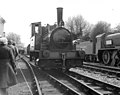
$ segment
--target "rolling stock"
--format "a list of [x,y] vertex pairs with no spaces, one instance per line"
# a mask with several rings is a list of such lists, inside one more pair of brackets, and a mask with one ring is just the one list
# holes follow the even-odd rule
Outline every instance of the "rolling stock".
[[[62,18],[62,14],[63,8],[59,7],[58,9],[57,7],[57,25],[51,25],[43,26],[42,27],[41,22],[32,23],[31,25],[32,25],[30,48],[30,60],[34,59],[37,60],[37,65],[42,68],[47,69],[57,69],[68,70],[70,68],[74,67],[78,67],[82,65],[83,64],[84,54],[85,54],[84,51],[81,50],[77,51],[73,43],[73,38],[72,34],[69,30],[64,27],[64,23]],[[38,27],[38,31],[37,32],[35,31],[36,27]]]
[[94,62],[98,61],[101,62],[105,65],[120,67],[120,33],[116,33],[107,35],[108,34],[102,33],[104,34],[101,34],[97,36],[96,37],[97,41],[95,42],[87,41],[89,42],[82,42],[78,45],[77,46],[78,49],[81,48],[85,51],[85,59],[83,60],[88,61]]

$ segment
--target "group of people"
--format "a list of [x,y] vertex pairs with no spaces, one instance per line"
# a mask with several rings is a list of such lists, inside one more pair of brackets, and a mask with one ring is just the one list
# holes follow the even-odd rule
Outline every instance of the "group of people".
[[16,72],[16,67],[15,60],[18,55],[18,51],[17,47],[16,47],[14,42],[11,40],[7,40],[7,38],[5,37],[0,37],[0,95],[8,95],[7,88],[10,86],[12,86],[16,84],[17,83]]

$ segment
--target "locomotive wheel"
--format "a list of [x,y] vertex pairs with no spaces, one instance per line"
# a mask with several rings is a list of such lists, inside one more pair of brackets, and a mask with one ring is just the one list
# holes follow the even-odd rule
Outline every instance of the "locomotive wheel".
[[92,62],[96,62],[97,60],[96,56],[93,56],[92,58]]
[[109,51],[104,51],[102,55],[102,60],[105,65],[108,65],[111,61],[111,56]]
[[117,67],[119,67],[120,69],[120,59],[118,63],[117,62]]
[[86,55],[85,57],[85,61],[87,62],[91,61],[89,59],[89,55]]
[[117,63],[118,58],[117,55],[117,51],[114,51],[112,55],[112,59],[111,66],[115,66]]
[[85,56],[84,61],[87,62],[87,56]]
[[90,54],[89,57],[90,62],[92,62],[92,56]]

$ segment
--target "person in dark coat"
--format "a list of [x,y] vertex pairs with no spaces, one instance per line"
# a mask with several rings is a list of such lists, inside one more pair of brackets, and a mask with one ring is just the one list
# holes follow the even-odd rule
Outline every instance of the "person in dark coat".
[[[15,47],[11,44],[13,44],[13,41],[12,40],[8,40],[8,47],[11,48],[14,56],[14,60],[15,58],[16,52],[15,51]],[[16,64],[12,64],[13,69],[16,74]]]
[[[14,47],[15,53],[14,51],[15,60],[16,62],[16,57],[19,56],[18,47],[17,49],[16,44],[14,40],[12,43],[12,44]],[[16,65],[16,63],[15,66],[14,70],[17,76]]]
[[17,84],[17,79],[14,71],[11,65],[11,64],[15,64],[14,56],[12,51],[7,45],[7,39],[5,37],[1,37],[3,38],[0,38],[0,95],[8,95],[7,90],[6,90],[9,86],[13,86],[13,85]]
[[13,44],[12,46],[13,42],[12,40],[8,40],[8,47],[10,47],[11,48],[14,55],[15,57],[15,50]]
[[14,46],[15,52],[15,60],[16,58],[19,54],[18,47],[17,49],[16,44],[14,40],[12,44]]

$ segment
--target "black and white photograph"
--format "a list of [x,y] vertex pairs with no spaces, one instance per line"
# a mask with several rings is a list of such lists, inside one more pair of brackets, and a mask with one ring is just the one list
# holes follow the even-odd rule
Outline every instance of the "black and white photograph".
[[120,0],[0,0],[0,95],[120,95]]

